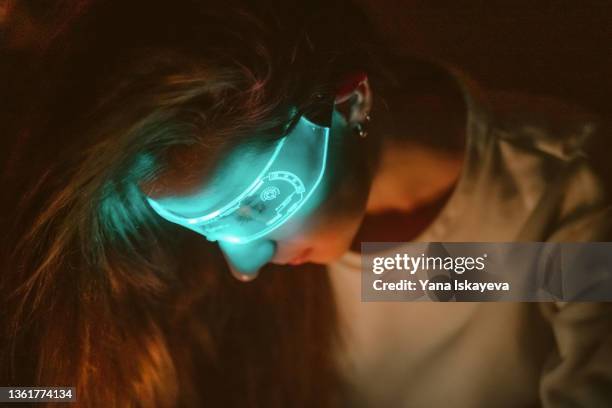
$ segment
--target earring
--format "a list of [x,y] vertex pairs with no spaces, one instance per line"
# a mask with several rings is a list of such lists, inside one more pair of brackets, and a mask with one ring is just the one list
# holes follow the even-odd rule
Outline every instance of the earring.
[[361,138],[366,138],[368,134],[366,127],[366,124],[371,120],[371,116],[369,114],[367,115],[366,115],[363,122],[358,123],[353,127],[353,131]]

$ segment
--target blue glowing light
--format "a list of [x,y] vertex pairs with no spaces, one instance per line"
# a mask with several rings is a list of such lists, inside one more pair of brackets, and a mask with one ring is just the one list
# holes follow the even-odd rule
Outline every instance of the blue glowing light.
[[271,156],[263,168],[246,188],[234,198],[220,208],[196,217],[181,216],[152,198],[146,198],[153,209],[166,220],[184,226],[201,234],[211,241],[217,240],[237,244],[243,244],[265,236],[287,222],[312,196],[319,186],[325,172],[327,161],[330,128],[317,125],[302,116],[292,132],[278,141]]

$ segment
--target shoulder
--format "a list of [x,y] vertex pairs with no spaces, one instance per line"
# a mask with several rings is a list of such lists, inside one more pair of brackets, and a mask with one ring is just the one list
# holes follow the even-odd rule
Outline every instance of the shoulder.
[[488,173],[497,175],[493,179],[508,186],[507,191],[513,191],[525,201],[530,209],[532,221],[518,238],[528,240],[601,240],[611,229],[604,226],[609,223],[612,207],[610,196],[610,175],[601,170],[607,160],[596,147],[607,143],[609,125],[602,118],[571,102],[548,96],[509,91],[486,89],[461,72],[453,71],[464,90],[468,108],[468,143],[472,150],[472,158],[479,162],[473,165],[481,169],[486,165]]
[[504,90],[485,87],[463,72],[454,68],[448,68],[461,86],[468,106],[468,114],[473,121],[492,130],[492,135],[504,142],[522,146],[546,156],[568,162],[578,156],[584,156],[591,140],[602,136],[606,124],[603,118],[593,113],[576,103],[549,95],[542,95],[521,91]]

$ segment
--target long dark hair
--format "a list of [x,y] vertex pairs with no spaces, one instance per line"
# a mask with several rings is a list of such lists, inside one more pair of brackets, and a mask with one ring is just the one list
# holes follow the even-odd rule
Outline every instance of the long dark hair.
[[[42,52],[29,78],[37,84],[19,131],[15,136],[2,173],[3,237],[0,256],[0,385],[75,386],[79,406],[129,407],[212,406],[337,406],[341,388],[331,351],[335,343],[335,308],[329,284],[321,267],[306,264],[304,272],[269,266],[255,282],[245,285],[232,279],[215,244],[158,218],[145,203],[140,186],[169,170],[188,177],[195,164],[211,166],[224,150],[255,135],[279,135],[313,104],[313,96],[332,93],[338,79],[352,70],[372,71],[374,37],[368,34],[366,18],[353,5],[343,1],[181,1],[177,2],[123,1],[74,1],[74,11]],[[177,161],[180,152],[192,151],[193,160]]]

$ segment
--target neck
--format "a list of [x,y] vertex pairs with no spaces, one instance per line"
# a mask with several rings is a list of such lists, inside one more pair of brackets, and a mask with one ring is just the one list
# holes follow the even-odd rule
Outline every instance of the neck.
[[377,169],[372,184],[366,211],[370,213],[378,213],[391,210],[410,212],[436,201],[456,183],[463,163],[466,131],[467,108],[463,94],[456,80],[444,70],[435,66],[425,66],[421,74],[399,81],[399,85],[387,89],[383,95],[378,98],[374,97],[373,136],[382,137],[383,141]]
[[389,211],[398,211],[410,213],[431,203],[436,201],[450,189],[457,181],[463,162],[463,152],[450,152],[438,150],[421,144],[407,141],[389,140],[383,146],[379,168],[372,184],[366,209],[367,213],[374,214]]
[[427,67],[422,75],[415,75],[416,80],[408,78],[389,88],[378,98],[374,97],[374,109],[371,131],[372,136],[382,138],[382,144],[370,189],[365,216],[353,243],[353,249],[358,248],[361,241],[398,241],[415,239],[436,218],[450,196],[459,178],[465,155],[467,108],[462,91],[454,79],[443,70]]

